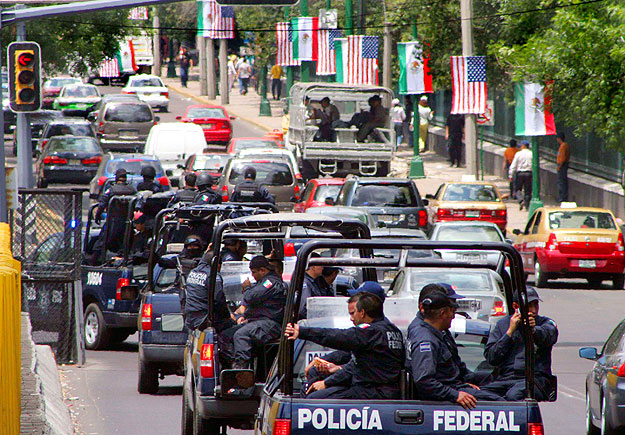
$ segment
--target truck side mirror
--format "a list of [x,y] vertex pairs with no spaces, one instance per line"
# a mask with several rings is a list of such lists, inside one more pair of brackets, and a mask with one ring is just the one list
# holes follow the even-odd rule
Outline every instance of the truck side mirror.
[[223,370],[220,375],[220,382],[221,396],[224,397],[230,396],[238,399],[252,397],[255,385],[254,378],[254,371],[247,369],[233,369],[231,370]]
[[434,199],[434,195],[430,194],[426,194],[425,197],[425,198],[430,199]]

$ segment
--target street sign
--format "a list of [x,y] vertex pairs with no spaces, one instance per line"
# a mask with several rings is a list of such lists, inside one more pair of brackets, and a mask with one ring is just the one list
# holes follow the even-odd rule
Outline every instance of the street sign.
[[337,9],[319,9],[319,27],[325,29],[336,29],[338,25],[338,13]]
[[220,5],[229,6],[291,6],[297,4],[300,0],[217,0]]
[[477,124],[484,126],[494,126],[494,100],[487,100],[485,113],[477,115]]
[[41,67],[40,46],[35,42],[14,42],[8,45],[8,66],[9,104],[12,111],[17,113],[38,111],[41,107]]

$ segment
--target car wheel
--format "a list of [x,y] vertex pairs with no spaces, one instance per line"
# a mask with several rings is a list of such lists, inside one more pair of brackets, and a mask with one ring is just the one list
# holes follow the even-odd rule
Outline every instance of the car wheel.
[[622,275],[615,275],[612,280],[613,284],[613,289],[617,290],[621,290],[624,288],[625,284],[625,275],[620,274]]
[[588,278],[587,280],[591,289],[597,289],[601,288],[601,285],[603,280],[598,278]]
[[534,270],[534,282],[536,287],[544,287],[546,286],[548,281],[548,277],[546,275],[542,270],[542,268],[538,259],[535,259]]
[[586,407],[586,435],[599,435],[599,428],[596,427],[593,422],[590,404],[590,397],[588,391],[586,393],[586,401],[585,399]]
[[601,435],[617,435],[611,426],[610,421],[610,416],[606,398],[604,393],[602,398],[601,421]]
[[141,394],[157,394],[159,386],[158,377],[158,369],[153,365],[139,358],[138,392]]
[[93,350],[98,350],[106,348],[109,344],[110,332],[109,328],[105,324],[101,310],[95,302],[88,305],[84,315],[84,329],[85,335],[84,340],[86,349]]
[[183,386],[182,401],[182,410],[181,433],[183,435],[192,435],[193,431],[193,413],[190,408],[189,403],[189,399]]
[[220,435],[220,425],[216,424],[214,420],[206,419],[202,418],[199,414],[197,406],[195,408],[193,414],[193,435]]

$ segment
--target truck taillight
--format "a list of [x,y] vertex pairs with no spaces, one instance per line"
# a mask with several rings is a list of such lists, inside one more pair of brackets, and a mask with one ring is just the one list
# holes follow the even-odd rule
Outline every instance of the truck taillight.
[[424,210],[419,210],[418,212],[419,220],[418,218],[418,223],[419,227],[423,228],[427,226],[427,212]]
[[544,431],[543,424],[541,423],[528,423],[528,435],[544,435]]
[[492,318],[493,317],[498,316],[503,316],[505,315],[505,311],[504,304],[503,300],[497,299],[496,299],[493,306],[491,313]]
[[46,165],[63,165],[67,164],[67,159],[62,158],[57,156],[48,156],[43,159],[43,163]]
[[289,419],[275,419],[274,423],[273,432],[274,435],[290,435],[291,433],[291,420]]
[[622,233],[619,233],[618,238],[616,243],[616,247],[615,247],[617,251],[623,251],[625,250],[625,246],[624,242],[623,235]]
[[296,256],[296,253],[294,243],[290,243],[290,242],[284,244],[284,257],[289,257]]
[[151,331],[152,329],[152,304],[144,304],[142,308],[141,321],[142,330],[147,331]]
[[202,377],[214,377],[214,366],[213,362],[214,350],[214,344],[203,344],[202,346],[200,358],[200,373]]
[[547,247],[547,249],[551,251],[559,249],[558,248],[558,244],[555,233],[551,233],[549,236],[546,247]]
[[124,94],[135,95],[136,93],[136,91],[128,90],[122,90],[121,93]]
[[82,164],[87,165],[98,165],[101,163],[102,157],[100,156],[95,156],[93,157],[82,159]]
[[507,217],[507,209],[504,209],[500,210],[496,210],[496,216],[501,217]]
[[101,121],[100,122],[97,129],[99,133],[104,133],[104,123],[105,122]]
[[225,184],[223,187],[222,185],[222,201],[224,202],[228,202],[229,200],[228,188]]
[[130,280],[127,278],[120,278],[117,280],[116,291],[116,300],[121,300],[121,291],[123,287],[130,285]]
[[[617,375],[619,377],[625,377],[625,363],[624,363],[618,368]],[[616,366],[615,367],[616,369]]]

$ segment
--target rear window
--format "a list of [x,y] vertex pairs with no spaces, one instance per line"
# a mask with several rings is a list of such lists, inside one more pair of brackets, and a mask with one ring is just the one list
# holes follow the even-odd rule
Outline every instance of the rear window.
[[351,205],[356,206],[417,206],[416,200],[413,196],[409,187],[404,185],[378,185],[368,184],[358,186]]
[[164,86],[160,79],[156,78],[151,78],[147,79],[143,79],[131,80],[129,87],[162,87]]
[[611,229],[616,229],[616,226],[612,217],[611,214],[603,212],[575,211],[558,211],[549,213],[549,227],[552,229],[564,228],[571,229],[586,228]]
[[338,194],[341,189],[342,185],[319,185],[315,193],[314,200],[324,202],[326,198],[330,197],[336,199]]
[[495,227],[471,225],[455,226],[446,226],[439,228],[435,235],[433,235],[432,240],[445,241],[464,241],[487,242],[499,242],[503,241],[502,237]]
[[418,293],[426,285],[432,283],[438,283],[442,282],[452,285],[458,293],[462,295],[464,291],[470,290],[472,294],[476,292],[490,293],[494,293],[489,276],[486,272],[473,271],[469,274],[464,271],[435,270],[427,271],[420,269],[411,271],[410,291]]
[[152,114],[149,108],[149,106],[141,104],[123,104],[112,106],[106,109],[105,121],[114,122],[152,122]]
[[122,168],[126,170],[130,174],[139,175],[143,167],[151,166],[156,169],[157,175],[163,173],[162,167],[159,162],[152,160],[143,160],[134,159],[130,160],[112,160],[108,162],[106,169],[106,173],[114,173],[117,169]]
[[100,150],[95,140],[87,138],[52,138],[46,148],[51,152],[99,152]]
[[224,167],[227,162],[228,158],[224,158],[220,156],[197,156],[194,162],[193,166],[193,170],[212,169],[219,169]]
[[220,108],[189,108],[187,115],[188,118],[224,118],[225,116],[224,111]]
[[[256,169],[256,183],[263,185],[271,185],[275,186],[286,185],[291,185],[293,182],[293,177],[289,166],[285,163],[272,162],[262,163],[256,163],[256,162],[251,165]],[[243,174],[245,167],[249,166],[251,162],[240,162],[233,165],[230,173],[229,180],[230,183],[236,185],[244,181]]]
[[61,87],[72,84],[80,83],[80,79],[70,78],[67,78],[63,79],[51,79],[49,82],[49,86],[52,87]]
[[97,89],[89,86],[82,86],[78,87],[68,87],[64,88],[63,95],[65,97],[75,97],[79,98],[84,97],[95,97],[99,96]]
[[248,140],[236,140],[234,147],[234,151],[239,151],[243,149],[260,148],[278,148],[277,144],[273,141],[269,141],[260,139],[252,139]]
[[443,195],[442,200],[449,201],[466,201],[495,202],[499,202],[501,201],[497,194],[497,193],[493,186],[486,185],[464,184],[453,184],[448,185]]
[[51,126],[48,135],[51,136],[67,135],[82,136],[89,136],[94,137],[93,131],[89,125],[70,124],[68,125],[57,125]]

